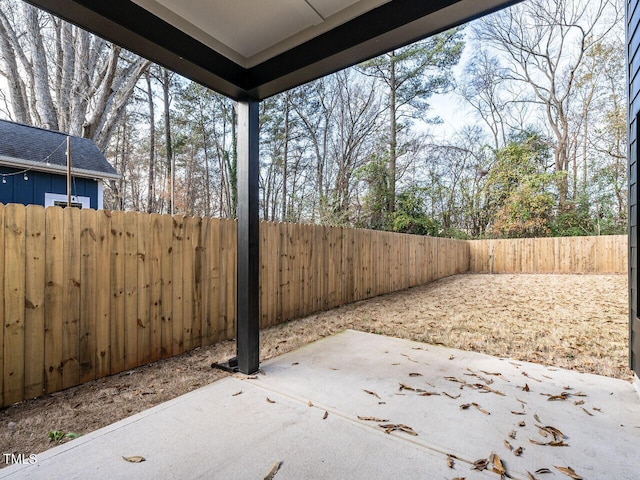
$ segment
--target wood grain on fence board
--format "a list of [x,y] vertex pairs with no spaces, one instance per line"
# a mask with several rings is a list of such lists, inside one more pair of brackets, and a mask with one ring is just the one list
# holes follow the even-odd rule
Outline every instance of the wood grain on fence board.
[[33,205],[26,208],[26,245],[25,296],[24,300],[25,308],[25,388],[24,397],[31,398],[44,393],[44,350],[44,342],[45,322],[44,317],[45,279],[45,219],[43,207]]
[[25,242],[26,214],[25,209],[15,205],[7,205],[5,209],[4,238],[6,251],[4,266],[4,355],[4,370],[3,374],[4,400],[7,405],[21,400],[24,396],[25,373],[24,369],[25,359],[25,317],[24,313],[25,273]]

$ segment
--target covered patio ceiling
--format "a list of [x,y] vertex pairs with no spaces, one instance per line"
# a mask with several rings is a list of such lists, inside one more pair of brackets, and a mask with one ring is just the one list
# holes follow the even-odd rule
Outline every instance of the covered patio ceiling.
[[514,0],[208,0],[27,0],[27,1],[231,98],[260,100],[394,49],[466,22],[519,1]]

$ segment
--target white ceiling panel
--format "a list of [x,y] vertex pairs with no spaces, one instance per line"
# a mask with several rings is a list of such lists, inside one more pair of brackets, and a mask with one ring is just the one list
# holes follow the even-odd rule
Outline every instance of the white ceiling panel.
[[[381,4],[385,3],[390,0],[307,0],[310,5],[325,19],[342,11],[348,9],[352,12],[354,17],[359,14],[361,14]],[[357,4],[357,8],[347,8],[353,6]]]
[[137,4],[166,21],[175,25],[215,50],[247,68],[300,44],[391,0],[202,0],[132,0]]
[[135,2],[161,16],[167,11],[154,8],[154,3],[164,7],[180,17],[197,29],[207,33],[216,40],[246,59],[267,48],[313,25],[321,22],[322,18],[303,0],[192,0],[188,1],[170,0],[157,0],[152,2],[141,0]]

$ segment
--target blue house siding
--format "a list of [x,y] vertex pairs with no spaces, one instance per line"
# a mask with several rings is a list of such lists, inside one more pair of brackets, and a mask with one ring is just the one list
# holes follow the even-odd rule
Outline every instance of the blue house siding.
[[[66,177],[49,173],[34,171],[27,171],[28,180],[24,180],[24,174],[10,175],[5,175],[23,171],[22,170],[5,167],[0,167],[0,173],[7,176],[3,177],[6,183],[0,180],[0,204],[16,203],[44,205],[45,193],[54,193],[66,195]],[[72,180],[72,195],[89,197],[93,209],[98,209],[98,182],[90,179],[75,177]]]

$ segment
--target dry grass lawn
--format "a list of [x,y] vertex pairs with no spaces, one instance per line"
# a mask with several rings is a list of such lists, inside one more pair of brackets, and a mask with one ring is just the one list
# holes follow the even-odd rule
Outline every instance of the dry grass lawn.
[[[566,368],[624,379],[632,379],[627,367],[628,345],[628,323],[627,276],[621,275],[458,275],[427,285],[326,311],[265,330],[261,335],[261,358],[265,360],[344,329],[348,328]],[[234,342],[224,342],[173,358],[0,410],[0,453],[38,453],[54,445],[49,439],[49,432],[54,430],[84,434],[219,379],[227,374],[210,368],[211,363],[224,361],[233,355]]]

